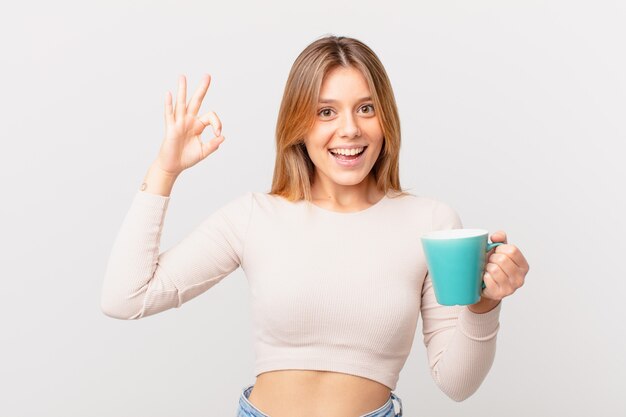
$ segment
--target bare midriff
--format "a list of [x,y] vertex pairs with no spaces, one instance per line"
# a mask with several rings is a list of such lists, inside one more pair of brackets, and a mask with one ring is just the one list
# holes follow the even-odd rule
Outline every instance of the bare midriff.
[[363,377],[337,372],[309,370],[280,370],[276,371],[265,372],[257,376],[255,384],[247,400],[259,410],[270,417],[291,417],[295,416],[320,417],[358,417],[380,408],[390,397],[391,389],[383,384]]

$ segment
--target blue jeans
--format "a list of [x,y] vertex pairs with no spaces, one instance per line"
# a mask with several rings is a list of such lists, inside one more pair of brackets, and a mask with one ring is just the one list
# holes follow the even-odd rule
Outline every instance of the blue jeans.
[[[392,392],[391,392],[390,396],[386,403],[377,409],[362,415],[361,417],[402,417],[402,404],[401,399]],[[270,417],[259,410],[251,403],[248,400],[249,395],[254,385],[254,383],[243,388],[239,401],[239,406],[237,414],[237,417]],[[394,400],[398,401],[398,413],[395,412]]]

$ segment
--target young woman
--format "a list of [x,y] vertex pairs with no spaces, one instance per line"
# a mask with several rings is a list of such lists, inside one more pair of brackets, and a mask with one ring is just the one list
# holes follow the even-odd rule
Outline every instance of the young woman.
[[[277,122],[275,171],[270,193],[248,192],[221,206],[179,243],[160,254],[159,242],[172,187],[179,174],[213,153],[224,140],[221,122],[213,111],[197,116],[210,82],[208,74],[187,104],[185,77],[181,75],[175,107],[168,92],[165,105],[166,134],[158,155],[137,192],[113,246],[103,286],[102,309],[109,316],[122,319],[138,319],[178,306],[205,292],[241,265],[251,288],[256,382],[241,389],[238,416],[382,417],[402,415],[401,399],[392,393],[411,348],[418,318],[422,314],[424,342],[434,381],[443,392],[457,402],[466,399],[478,389],[493,364],[502,299],[523,285],[529,266],[520,250],[509,244],[503,231],[491,236],[491,241],[504,243],[488,254],[484,277],[486,286],[478,303],[468,306],[444,306],[437,304],[419,238],[428,231],[463,227],[458,214],[444,202],[402,191],[399,179],[400,124],[392,87],[381,62],[371,49],[354,38],[328,36],[314,41],[298,56],[289,74]],[[205,144],[199,136],[209,124],[216,136]]]

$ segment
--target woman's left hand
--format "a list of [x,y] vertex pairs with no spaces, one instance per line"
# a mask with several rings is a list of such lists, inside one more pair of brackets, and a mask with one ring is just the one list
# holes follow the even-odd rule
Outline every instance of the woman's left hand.
[[468,306],[471,311],[478,313],[482,313],[492,310],[505,297],[512,295],[516,290],[524,285],[525,277],[529,270],[529,266],[527,261],[521,251],[515,246],[511,244],[507,244],[507,239],[505,231],[498,231],[491,235],[491,241],[495,243],[500,242],[504,243],[487,252],[485,270],[483,277],[485,287],[482,292],[480,301],[475,304]]

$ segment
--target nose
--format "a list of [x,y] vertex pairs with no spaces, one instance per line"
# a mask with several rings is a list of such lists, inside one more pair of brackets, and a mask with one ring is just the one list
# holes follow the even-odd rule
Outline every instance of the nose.
[[358,125],[355,119],[351,114],[348,114],[342,118],[341,126],[338,133],[343,137],[356,137],[360,136],[360,130]]

